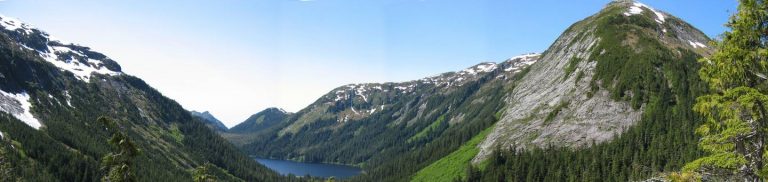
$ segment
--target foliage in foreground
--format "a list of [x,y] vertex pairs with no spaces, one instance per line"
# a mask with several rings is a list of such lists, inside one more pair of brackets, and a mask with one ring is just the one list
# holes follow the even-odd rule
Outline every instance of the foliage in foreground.
[[702,66],[700,73],[701,78],[708,83],[712,93],[698,98],[694,110],[707,118],[705,122],[695,132],[703,136],[698,145],[709,154],[686,165],[683,170],[687,172],[697,171],[705,173],[709,176],[733,176],[749,181],[760,181],[768,177],[768,170],[766,170],[766,130],[768,126],[768,112],[765,107],[768,102],[768,87],[766,75],[768,71],[768,2],[761,0],[740,0],[738,11],[726,26],[731,28],[731,32],[724,32],[722,41],[716,44],[717,51],[711,57],[701,60]]

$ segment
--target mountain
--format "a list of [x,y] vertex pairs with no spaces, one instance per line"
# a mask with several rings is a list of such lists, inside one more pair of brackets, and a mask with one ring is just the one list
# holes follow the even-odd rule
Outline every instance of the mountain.
[[[261,130],[240,148],[244,151],[255,156],[305,161],[352,164],[364,167],[367,173],[353,179],[361,181],[447,181],[464,178],[498,181],[505,176],[523,181],[564,180],[573,179],[621,181],[638,180],[677,168],[702,154],[696,147],[697,136],[692,132],[702,121],[691,109],[696,97],[705,92],[706,88],[697,75],[698,59],[713,52],[706,44],[710,40],[706,35],[681,19],[638,2],[626,0],[618,0],[610,3],[600,12],[572,25],[544,53],[521,56],[499,63],[482,63],[461,71],[448,73],[409,82],[353,84],[336,88],[313,103],[269,129]],[[487,166],[486,171],[463,174],[478,166]]]
[[230,132],[237,133],[259,131],[268,128],[277,124],[285,118],[291,114],[279,108],[268,108],[256,114],[252,115],[247,119],[239,124],[230,129]]
[[[334,89],[306,108],[290,115],[272,127],[254,132],[240,131],[239,136],[247,135],[248,137],[232,137],[232,132],[223,135],[239,145],[243,144],[241,148],[249,154],[264,157],[306,161],[351,164],[366,167],[382,166],[403,168],[415,171],[427,164],[451,152],[476,135],[496,122],[502,102],[503,93],[513,88],[516,80],[528,71],[527,67],[538,60],[540,54],[525,54],[499,63],[485,62],[462,70],[411,81],[398,83],[384,83],[350,84]],[[388,166],[397,164],[393,159],[419,162],[422,166]],[[411,173],[388,173],[383,175],[393,179],[401,179],[407,176]],[[435,155],[421,155],[428,152]]]
[[210,172],[225,181],[288,181],[293,180],[281,176],[254,161],[207,127],[200,119],[193,117],[176,102],[166,97],[140,79],[123,72],[117,62],[104,55],[84,46],[55,40],[46,33],[12,18],[0,17],[0,88],[0,163],[1,181],[97,181],[105,174],[100,168],[100,159],[114,149],[107,143],[111,134],[96,119],[102,116],[113,118],[121,132],[134,142],[142,153],[132,162],[138,181],[192,181],[193,168],[211,163]]
[[215,131],[220,132],[227,131],[228,129],[223,123],[207,111],[202,112],[202,113],[195,111],[189,111],[192,116],[201,118],[202,122],[203,120],[207,126]]
[[282,121],[293,114],[289,113],[282,109],[272,107],[274,108],[269,108],[257,113],[252,115],[247,119],[239,124],[233,127],[224,133],[219,133],[224,137],[235,145],[239,147],[248,143],[254,140],[262,134],[272,128],[280,124]]
[[[482,150],[478,159],[483,159],[498,145],[524,147],[532,146],[561,145],[576,147],[607,141],[639,122],[655,97],[659,97],[659,89],[669,89],[677,99],[660,105],[673,106],[685,99],[693,99],[689,96],[700,83],[696,74],[698,67],[695,59],[713,51],[703,43],[711,41],[705,34],[678,18],[638,2],[630,1],[614,1],[599,13],[577,23],[564,32],[556,42],[549,48],[539,64],[532,66],[532,70],[509,95],[506,104],[505,114],[498,124],[505,126],[496,128],[482,144]],[[686,112],[692,107],[685,107]]]
[[479,151],[473,162],[480,166],[485,162],[483,171],[466,173],[469,181],[496,181],[506,179],[513,179],[525,181],[567,181],[575,179],[587,181],[628,181],[641,180],[678,170],[685,164],[703,155],[696,145],[699,139],[693,132],[704,120],[691,109],[697,97],[707,92],[707,87],[699,78],[698,71],[700,66],[697,60],[712,53],[713,49],[704,44],[711,41],[706,35],[683,20],[639,2],[622,0],[612,2],[596,14],[574,24],[561,35],[543,55],[540,61],[530,67],[531,71],[521,79],[517,88],[508,94],[502,116],[491,133],[478,145]]

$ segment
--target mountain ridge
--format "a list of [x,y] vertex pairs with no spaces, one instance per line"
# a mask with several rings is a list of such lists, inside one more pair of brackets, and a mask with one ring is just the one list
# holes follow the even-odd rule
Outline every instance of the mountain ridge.
[[87,47],[55,40],[46,33],[17,20],[0,16],[0,70],[0,125],[0,161],[10,160],[15,162],[3,164],[0,169],[12,171],[0,179],[51,181],[97,181],[104,175],[100,169],[100,159],[112,150],[107,142],[111,135],[95,120],[103,116],[114,118],[115,123],[142,152],[134,161],[138,181],[192,181],[192,169],[209,163],[213,165],[208,170],[224,181],[272,181],[277,180],[294,181],[299,179],[281,176],[254,161],[211,130],[177,103],[163,95],[140,79],[122,72],[119,64],[110,58]]

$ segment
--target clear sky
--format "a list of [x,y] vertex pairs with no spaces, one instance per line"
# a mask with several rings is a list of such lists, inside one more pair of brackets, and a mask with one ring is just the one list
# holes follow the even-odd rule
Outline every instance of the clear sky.
[[[531,1],[509,0],[226,0],[195,0],[175,1],[153,0],[0,0],[0,14],[16,18],[33,25],[60,39],[81,44],[108,55],[122,65],[124,72],[140,77],[165,95],[177,101],[189,110],[208,110],[230,127],[244,120],[249,116],[268,107],[279,107],[295,112],[310,104],[333,88],[350,83],[405,81],[462,69],[484,61],[499,62],[519,54],[544,51],[569,25],[599,11],[611,0],[541,0]],[[724,24],[735,10],[737,0],[644,0],[643,3],[682,18],[712,37],[725,31]]]

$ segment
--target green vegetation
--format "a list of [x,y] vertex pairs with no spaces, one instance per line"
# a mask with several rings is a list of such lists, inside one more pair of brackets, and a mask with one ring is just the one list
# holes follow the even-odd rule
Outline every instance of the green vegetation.
[[209,170],[209,169],[214,167],[211,164],[207,163],[206,164],[199,166],[194,170],[193,175],[194,182],[213,182],[217,180],[216,176],[212,175],[211,174]]
[[[483,171],[467,170],[468,181],[627,181],[644,179],[665,172],[677,170],[687,163],[701,156],[702,152],[697,149],[698,138],[692,131],[704,121],[691,110],[697,97],[707,91],[705,84],[699,79],[696,73],[699,67],[697,60],[701,56],[694,51],[665,45],[658,38],[658,24],[646,16],[624,16],[625,7],[612,6],[597,15],[580,22],[581,26],[597,26],[595,34],[602,40],[592,51],[590,59],[597,61],[595,76],[591,82],[591,95],[600,89],[607,89],[613,99],[629,102],[635,108],[644,108],[641,120],[611,141],[593,145],[588,148],[574,149],[551,146],[543,149],[515,150],[500,151],[492,156],[488,165]],[[636,41],[631,44],[624,44],[627,40]]]
[[127,135],[121,131],[115,122],[108,118],[104,117],[99,117],[98,122],[106,126],[107,130],[113,133],[111,138],[108,142],[113,148],[117,149],[117,151],[109,153],[101,159],[102,170],[106,170],[107,175],[103,176],[102,181],[119,182],[131,182],[136,181],[136,177],[134,170],[133,162],[134,158],[140,154],[140,151]]
[[706,118],[706,122],[697,129],[696,133],[703,136],[698,145],[709,154],[688,164],[683,168],[685,172],[700,172],[712,176],[738,176],[745,181],[761,181],[768,178],[768,173],[766,153],[766,129],[768,129],[768,83],[765,76],[768,72],[768,10],[768,2],[757,0],[740,0],[738,11],[727,25],[732,30],[724,33],[722,42],[717,43],[716,51],[710,58],[700,60],[703,66],[700,72],[701,78],[708,83],[711,90],[711,94],[699,97],[695,105],[694,110]]
[[433,163],[417,172],[411,180],[417,182],[426,181],[450,181],[456,179],[461,179],[465,177],[463,172],[467,170],[467,164],[476,156],[479,151],[478,144],[483,141],[486,137],[494,128],[491,126],[480,133],[467,142],[454,152]]
[[551,121],[559,114],[562,109],[567,108],[570,103],[571,102],[564,101],[566,102],[561,102],[553,108],[553,109],[547,116],[544,121],[545,124],[549,123]]
[[[34,31],[29,35],[0,28],[0,60],[9,60],[0,62],[0,89],[14,93],[27,92],[31,98],[33,115],[44,124],[38,131],[4,112],[0,112],[0,130],[5,135],[0,142],[1,160],[10,161],[10,177],[24,181],[98,181],[112,174],[125,174],[119,171],[127,167],[134,172],[136,181],[192,181],[191,168],[207,162],[227,172],[215,173],[219,179],[231,179],[249,181],[298,181],[302,179],[283,177],[252,160],[211,130],[201,121],[194,118],[176,102],[164,96],[140,79],[126,74],[115,76],[93,75],[91,82],[82,82],[69,72],[63,71],[39,57],[37,51],[47,50],[46,44],[55,44],[42,37],[42,32]],[[101,115],[113,118],[121,133],[117,138],[113,137],[113,131],[105,130],[104,126],[95,122]],[[126,160],[123,145],[128,138],[136,148],[142,149],[142,154]],[[100,171],[100,160],[104,156],[112,156],[104,162],[108,167]],[[86,52],[87,55],[107,59],[103,55],[93,52]],[[88,51],[85,47],[70,45],[70,49]],[[105,61],[106,66],[120,68],[115,62]],[[107,141],[111,139],[121,147],[113,148]],[[17,42],[22,42],[34,50],[24,48]],[[4,170],[6,166],[0,165],[0,170]],[[235,178],[224,178],[230,175]]]
[[176,142],[181,143],[183,141],[184,137],[184,136],[179,129],[178,125],[176,124],[172,124],[170,128],[170,134],[174,139]]
[[[242,150],[254,156],[310,162],[339,163],[360,166],[366,173],[348,180],[353,181],[401,181],[410,180],[416,172],[454,152],[467,142],[497,121],[497,114],[503,106],[504,101],[503,97],[508,93],[506,88],[530,69],[525,69],[517,73],[497,71],[477,74],[473,80],[462,84],[448,87],[422,83],[414,85],[413,91],[405,92],[373,92],[367,95],[368,101],[362,103],[359,99],[334,101],[334,97],[323,97],[305,109],[289,116],[272,127],[264,129],[252,137],[255,140],[242,146]],[[338,114],[348,112],[354,107],[360,113],[373,109],[377,110],[364,117],[356,117],[345,122],[339,122]],[[380,85],[383,90],[394,90],[396,84],[385,83]],[[281,132],[292,126],[298,126],[296,132]],[[511,77],[501,77],[501,73]]]
[[576,69],[579,62],[581,62],[582,59],[578,57],[575,56],[570,58],[565,68],[564,69],[565,72],[565,76],[564,80],[570,76]]
[[441,115],[436,121],[432,122],[433,123],[429,125],[423,129],[418,133],[407,140],[408,143],[419,139],[426,136],[429,132],[433,132],[432,131],[437,129],[443,122],[445,118],[445,115]]

